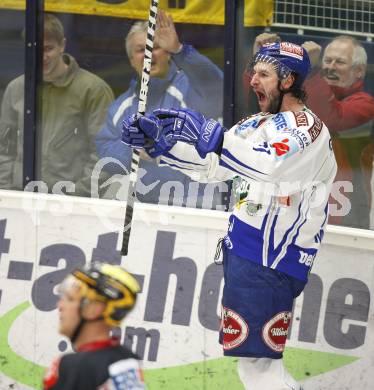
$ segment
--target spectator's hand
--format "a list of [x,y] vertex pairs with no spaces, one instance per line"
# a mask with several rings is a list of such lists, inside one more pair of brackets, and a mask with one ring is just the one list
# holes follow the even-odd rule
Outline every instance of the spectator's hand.
[[182,45],[179,40],[178,34],[177,33],[171,16],[166,14],[163,10],[158,10],[157,22],[158,30],[157,28],[156,33],[158,40],[159,46],[166,51],[172,54],[175,54],[181,51]]
[[321,50],[322,50],[320,45],[319,45],[313,41],[307,41],[302,44],[302,46],[308,53],[312,68],[319,66],[320,60]]
[[260,34],[256,37],[253,47],[253,55],[255,55],[258,51],[260,48],[262,46],[267,43],[271,43],[280,42],[281,40],[279,36],[277,34],[273,33],[265,33],[267,32]]
[[152,113],[161,121],[158,123],[162,126],[162,130],[158,137],[151,136],[155,140],[155,144],[174,144],[179,141],[194,145],[201,158],[205,158],[207,153],[217,151],[221,144],[223,139],[223,134],[225,130],[218,122],[212,119],[206,120],[204,116],[198,112],[193,110],[187,109],[176,110],[172,109],[158,109]]

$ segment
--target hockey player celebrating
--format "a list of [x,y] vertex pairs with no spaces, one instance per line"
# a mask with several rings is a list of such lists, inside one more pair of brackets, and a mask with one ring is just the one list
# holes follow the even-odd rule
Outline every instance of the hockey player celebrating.
[[61,334],[69,338],[76,353],[69,353],[54,361],[44,378],[44,390],[62,390],[127,389],[138,390],[145,389],[142,373],[138,360],[134,354],[119,344],[119,340],[110,337],[110,331],[112,327],[119,326],[122,320],[135,304],[136,296],[140,289],[136,280],[121,267],[102,263],[93,263],[85,267],[76,270],[65,279],[60,287],[61,297],[58,303],[59,315],[59,330]]
[[337,170],[328,129],[315,114],[304,105],[305,95],[301,86],[310,69],[309,55],[302,47],[288,42],[264,45],[255,55],[252,66],[251,84],[257,96],[262,112],[244,119],[228,130],[214,120],[204,118],[200,113],[190,110],[155,110],[150,117],[127,117],[123,124],[122,142],[135,148],[144,148],[151,157],[159,157],[160,164],[168,164],[201,181],[224,180],[234,177],[234,190],[238,196],[223,245],[224,284],[220,338],[225,356],[239,356],[238,371],[246,390],[299,390],[300,386],[287,372],[283,365],[282,356],[290,324],[293,301],[303,290],[321,241],[328,216],[328,196]]

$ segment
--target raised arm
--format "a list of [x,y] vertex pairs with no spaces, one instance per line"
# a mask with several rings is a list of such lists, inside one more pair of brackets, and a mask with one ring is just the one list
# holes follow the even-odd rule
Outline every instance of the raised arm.
[[[159,45],[171,54],[173,60],[178,67],[184,71],[188,78],[191,88],[200,96],[211,100],[213,97],[219,108],[220,113],[222,109],[222,99],[217,103],[217,99],[223,96],[223,73],[220,68],[205,56],[201,55],[197,50],[190,45],[180,43],[180,41],[171,16],[160,10],[158,17],[158,28],[157,33]],[[211,115],[216,111],[212,108],[210,113],[204,113]]]
[[[325,162],[332,161],[329,157],[332,152],[329,143],[330,137],[327,129],[319,119],[308,112],[295,113],[290,112],[267,116],[261,114],[250,118],[227,131],[217,122],[211,119],[206,119],[200,114],[191,110],[156,110],[153,117],[129,121],[123,132],[123,141],[131,145],[142,146],[143,142],[139,131],[154,140],[154,144],[147,149],[149,154],[156,156],[162,155],[161,161],[177,168],[196,172],[197,178],[190,174],[195,180],[206,181],[214,179],[226,179],[236,174],[257,181],[272,183],[282,187],[286,191],[300,191],[304,184],[314,180],[323,180],[328,177],[335,166],[324,166]],[[284,188],[284,183],[297,183],[298,187],[290,189]],[[261,126],[262,130],[256,132],[255,138],[252,131]],[[192,151],[191,146],[196,149],[197,154]],[[313,176],[317,171],[319,176]]]

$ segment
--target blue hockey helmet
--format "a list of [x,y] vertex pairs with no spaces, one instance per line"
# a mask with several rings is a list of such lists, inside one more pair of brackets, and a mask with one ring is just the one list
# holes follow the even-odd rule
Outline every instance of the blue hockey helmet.
[[311,66],[309,56],[306,50],[301,46],[288,42],[277,42],[263,45],[255,55],[253,65],[259,62],[264,62],[273,64],[277,70],[279,78],[283,79],[287,77],[292,73],[297,75],[294,85],[300,87],[304,81],[311,69]]

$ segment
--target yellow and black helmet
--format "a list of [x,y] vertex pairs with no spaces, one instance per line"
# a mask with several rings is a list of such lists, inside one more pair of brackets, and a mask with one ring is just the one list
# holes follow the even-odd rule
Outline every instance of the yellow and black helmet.
[[97,262],[95,262],[72,272],[72,275],[80,282],[81,286],[80,291],[82,299],[101,301],[107,304],[103,316],[104,321],[111,326],[119,326],[122,320],[126,315],[135,305],[137,294],[140,290],[137,280],[129,273],[120,266]]

